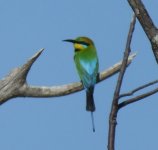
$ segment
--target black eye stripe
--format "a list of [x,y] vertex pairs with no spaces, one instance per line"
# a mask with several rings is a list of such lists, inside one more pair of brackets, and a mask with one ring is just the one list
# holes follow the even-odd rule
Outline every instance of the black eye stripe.
[[87,46],[91,45],[90,44],[83,41],[75,41],[75,43],[82,44]]

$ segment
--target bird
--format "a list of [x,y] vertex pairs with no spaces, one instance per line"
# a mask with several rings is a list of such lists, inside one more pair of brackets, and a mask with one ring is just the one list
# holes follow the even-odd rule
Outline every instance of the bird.
[[74,49],[74,60],[78,74],[84,87],[86,91],[86,110],[91,112],[92,122],[93,128],[93,132],[95,132],[94,120],[93,113],[94,112],[96,108],[95,109],[94,97],[93,99],[94,88],[98,78],[98,74],[99,64],[98,60],[97,51],[94,43],[90,38],[83,36],[81,36],[74,39],[67,39],[62,41],[73,43]]

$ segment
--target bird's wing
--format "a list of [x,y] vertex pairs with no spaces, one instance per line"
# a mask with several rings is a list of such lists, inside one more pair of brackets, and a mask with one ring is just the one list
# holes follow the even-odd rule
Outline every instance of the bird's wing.
[[77,70],[81,80],[82,80],[82,82],[85,88],[90,88],[88,87],[95,86],[93,85],[97,82],[96,81],[98,70],[98,62],[97,58],[91,60],[87,60],[81,59],[78,57],[74,57],[76,65]]

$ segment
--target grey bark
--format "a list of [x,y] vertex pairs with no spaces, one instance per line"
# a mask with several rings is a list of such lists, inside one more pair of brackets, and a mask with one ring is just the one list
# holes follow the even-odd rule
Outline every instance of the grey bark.
[[144,31],[148,38],[150,42],[152,49],[153,52],[157,63],[158,63],[158,30],[151,18],[142,1],[140,0],[128,0],[128,2],[133,10]]
[[[26,78],[31,67],[38,57],[40,56],[44,49],[42,49],[38,52],[23,65],[23,66],[13,69],[4,79],[0,80],[0,104],[2,104],[10,99],[17,97],[54,97],[67,95],[69,94],[83,90],[83,87],[81,82],[72,83],[63,85],[53,86],[50,87],[46,86],[38,86],[28,85],[26,79]],[[120,62],[119,62],[108,69],[100,73],[99,76],[98,82],[100,82],[119,72],[122,62],[121,60]],[[136,54],[134,53],[129,57],[127,66],[131,63]]]

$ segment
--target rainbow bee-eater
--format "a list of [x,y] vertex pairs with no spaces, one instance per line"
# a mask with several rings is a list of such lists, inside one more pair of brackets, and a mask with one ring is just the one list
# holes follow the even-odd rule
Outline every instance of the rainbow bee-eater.
[[94,87],[97,81],[98,71],[99,66],[97,52],[95,46],[93,42],[90,38],[86,37],[78,37],[75,39],[70,39],[64,40],[64,41],[73,43],[74,49],[74,60],[76,67],[78,73],[83,85],[86,90],[86,109],[87,111],[91,111],[92,116],[93,130],[94,131],[95,131],[94,127],[93,114],[94,110],[95,112],[95,105],[93,95],[94,91]]

